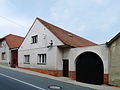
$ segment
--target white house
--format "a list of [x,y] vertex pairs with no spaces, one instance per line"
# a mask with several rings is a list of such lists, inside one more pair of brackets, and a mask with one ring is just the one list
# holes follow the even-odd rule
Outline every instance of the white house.
[[2,38],[0,38],[0,64],[7,66],[9,66],[13,67],[18,66],[18,49],[22,42],[24,38],[16,35],[15,35],[10,34]]
[[18,54],[18,63],[20,68],[30,69],[33,70],[52,75],[59,76],[63,76],[72,78],[77,80],[78,81],[95,84],[100,84],[107,83],[108,81],[108,47],[107,49],[106,45],[98,45],[90,41],[78,36],[60,28],[45,21],[38,18],[36,18],[36,19],[31,27],[24,40],[19,49]]

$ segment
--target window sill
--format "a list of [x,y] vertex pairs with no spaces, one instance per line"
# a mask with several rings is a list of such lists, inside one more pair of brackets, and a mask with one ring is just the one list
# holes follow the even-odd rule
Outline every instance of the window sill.
[[34,43],[30,43],[32,44],[36,44],[38,42]]
[[31,64],[29,63],[25,62],[27,63],[23,63],[26,64]]
[[46,65],[46,63],[36,63],[39,65]]

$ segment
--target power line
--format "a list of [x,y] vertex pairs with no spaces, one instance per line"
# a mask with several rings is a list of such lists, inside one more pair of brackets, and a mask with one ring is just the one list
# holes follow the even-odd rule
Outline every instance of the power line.
[[6,17],[0,16],[2,19],[7,20],[7,21],[12,23],[18,26],[23,28],[27,28],[28,29],[26,26],[19,24],[16,22]]

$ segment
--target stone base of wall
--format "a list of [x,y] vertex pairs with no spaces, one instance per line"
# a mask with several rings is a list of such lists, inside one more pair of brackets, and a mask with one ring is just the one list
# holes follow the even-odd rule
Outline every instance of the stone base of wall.
[[75,80],[76,80],[76,71],[69,71],[69,78],[71,78]]
[[62,70],[51,70],[41,69],[33,68],[21,67],[17,67],[19,68],[29,70],[37,72],[46,74],[56,76],[63,76],[63,74]]
[[119,87],[120,89],[120,85],[112,85],[110,86]]
[[[63,76],[63,71],[61,70],[51,70],[41,69],[33,68],[21,67],[17,67],[19,68],[33,71],[46,74],[56,76]],[[69,78],[71,78],[75,80],[76,80],[76,71],[69,71]],[[104,84],[108,84],[108,74],[104,74]]]
[[0,65],[9,66],[9,63],[7,62],[2,62],[5,60],[1,61],[0,60]]
[[[69,71],[69,77],[75,80],[76,80],[76,71]],[[104,74],[104,79],[103,83],[106,84],[108,84],[109,80],[108,74]]]
[[109,79],[109,85],[120,86],[120,79]]

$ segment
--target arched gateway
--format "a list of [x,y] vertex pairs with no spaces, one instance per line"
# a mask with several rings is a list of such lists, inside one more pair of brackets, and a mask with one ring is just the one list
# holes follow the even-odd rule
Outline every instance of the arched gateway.
[[97,84],[98,85],[103,84],[103,78],[104,72],[103,63],[100,57],[96,54],[92,52],[85,52],[80,55],[78,57],[76,61],[76,80],[82,82],[93,84]]

